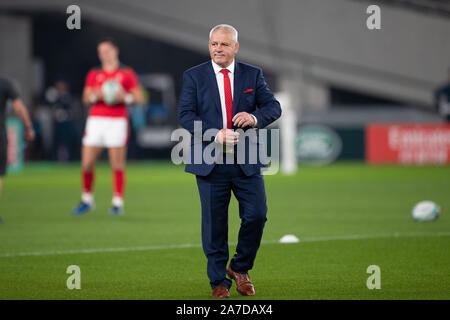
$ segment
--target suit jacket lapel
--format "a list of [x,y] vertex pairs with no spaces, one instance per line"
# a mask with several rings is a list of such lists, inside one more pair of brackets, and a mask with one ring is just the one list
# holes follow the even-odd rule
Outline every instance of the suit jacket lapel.
[[234,86],[233,99],[233,116],[240,111],[238,109],[239,107],[239,102],[243,89],[244,80],[243,78],[243,74],[238,62],[235,62]]
[[207,83],[209,84],[213,101],[221,118],[221,122],[222,120],[222,112],[220,100],[220,96],[218,88],[216,76],[213,69],[212,62],[210,62],[207,66],[206,74],[207,74],[208,79]]

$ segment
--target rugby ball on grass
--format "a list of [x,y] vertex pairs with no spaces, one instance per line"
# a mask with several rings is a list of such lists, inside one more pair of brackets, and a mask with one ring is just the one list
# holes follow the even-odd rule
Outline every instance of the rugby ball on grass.
[[414,206],[412,210],[412,216],[414,220],[419,221],[430,221],[435,220],[440,216],[441,212],[441,208],[435,203],[431,201],[421,201]]

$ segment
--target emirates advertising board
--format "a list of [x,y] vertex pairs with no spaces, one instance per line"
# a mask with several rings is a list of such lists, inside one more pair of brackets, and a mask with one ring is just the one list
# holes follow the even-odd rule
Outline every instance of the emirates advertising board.
[[365,138],[365,149],[366,162],[370,164],[400,164],[423,165],[429,164],[448,165],[450,162],[450,124],[435,124],[423,123],[419,124],[397,123],[390,124],[382,123],[371,123],[366,127]]

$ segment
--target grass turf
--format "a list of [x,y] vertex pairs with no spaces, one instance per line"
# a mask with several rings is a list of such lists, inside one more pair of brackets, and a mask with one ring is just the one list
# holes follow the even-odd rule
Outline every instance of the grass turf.
[[[200,204],[194,176],[183,172],[183,167],[157,162],[128,163],[125,216],[109,216],[107,212],[111,201],[111,174],[105,162],[98,166],[95,187],[96,209],[83,216],[72,216],[69,211],[79,202],[80,177],[78,165],[28,164],[23,174],[5,177],[3,195],[0,199],[0,216],[4,219],[0,226],[0,299],[209,299],[211,292],[206,274],[206,260],[201,249]],[[288,177],[279,175],[265,177],[269,211],[263,239],[251,276],[256,288],[256,299],[450,299],[450,257],[448,253],[450,226],[447,209],[450,205],[450,167],[404,167],[384,166],[370,167],[360,163],[340,163],[325,167],[301,167],[296,175]],[[416,202],[429,199],[441,205],[444,214],[436,221],[423,223],[414,222],[409,212]],[[68,290],[66,269],[70,264],[81,267],[81,290]],[[237,201],[233,197],[230,209],[229,241],[236,243],[239,224]],[[381,290],[367,290],[368,265],[378,265],[381,269]],[[281,244],[274,242],[286,234],[294,234],[305,241],[295,244]],[[81,253],[77,250],[125,248],[121,251]],[[232,299],[243,299],[232,286]],[[151,245],[147,250],[126,250]],[[192,247],[166,247],[191,243]],[[234,254],[234,246],[230,245],[230,254]],[[36,253],[21,256],[16,253]],[[363,236],[348,239],[352,235]]]

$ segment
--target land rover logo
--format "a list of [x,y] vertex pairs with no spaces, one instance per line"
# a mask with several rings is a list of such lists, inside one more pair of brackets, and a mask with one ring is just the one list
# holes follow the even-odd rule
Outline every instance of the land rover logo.
[[296,138],[296,155],[300,163],[303,163],[315,165],[324,165],[333,162],[340,155],[342,148],[342,142],[340,137],[331,129],[327,127],[319,125],[304,125],[298,130]]

